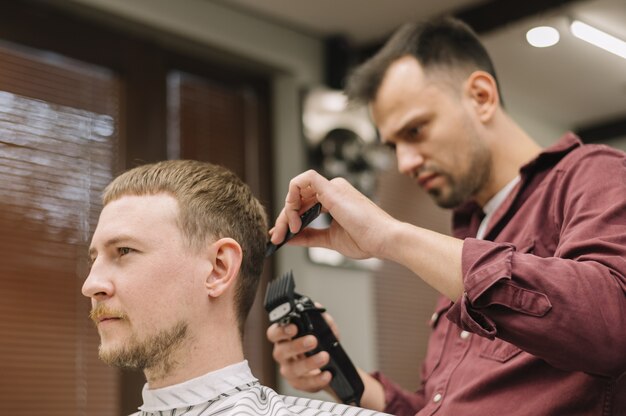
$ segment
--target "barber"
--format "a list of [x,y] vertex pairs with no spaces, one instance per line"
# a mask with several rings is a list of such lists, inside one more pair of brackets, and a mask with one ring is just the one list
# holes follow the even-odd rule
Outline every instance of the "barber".
[[[367,103],[383,143],[395,150],[399,170],[427,192],[440,207],[453,209],[453,238],[394,219],[341,178],[329,180],[310,170],[291,179],[284,207],[270,233],[274,244],[282,241],[288,229],[300,230],[300,213],[318,201],[333,219],[329,229],[304,229],[290,244],[331,248],[353,259],[376,258],[394,261],[406,267],[441,294],[421,376],[422,384],[416,392],[408,392],[380,373],[360,373],[366,386],[362,406],[399,415],[626,415],[626,158],[623,152],[599,145],[584,145],[573,133],[566,133],[553,146],[543,149],[504,110],[494,68],[487,52],[471,29],[455,19],[442,19],[403,26],[376,55],[353,72],[345,89],[350,101]],[[329,361],[326,351],[308,357],[303,354],[315,348],[317,341],[312,335],[294,339],[295,327],[273,325],[266,331],[282,374],[294,388],[311,392],[326,388],[333,375],[320,369]]]

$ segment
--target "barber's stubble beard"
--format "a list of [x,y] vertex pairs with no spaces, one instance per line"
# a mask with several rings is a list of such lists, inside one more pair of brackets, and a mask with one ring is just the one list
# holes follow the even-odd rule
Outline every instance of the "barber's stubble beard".
[[429,191],[428,192],[438,206],[447,209],[456,208],[473,198],[486,184],[491,174],[492,155],[490,151],[480,140],[474,133],[471,137],[471,147],[467,156],[470,161],[469,169],[461,176],[455,179],[450,173],[439,170],[435,168],[433,171],[444,177],[450,188],[449,193],[445,193],[440,189],[436,188]]
[[[155,376],[160,377],[167,375],[177,363],[174,357],[174,353],[188,336],[188,323],[181,321],[168,328],[160,330],[156,333],[147,336],[141,340],[134,332],[122,346],[115,348],[107,348],[101,343],[99,347],[99,358],[106,364],[126,369],[149,371]],[[128,319],[125,315],[120,323],[129,325]]]

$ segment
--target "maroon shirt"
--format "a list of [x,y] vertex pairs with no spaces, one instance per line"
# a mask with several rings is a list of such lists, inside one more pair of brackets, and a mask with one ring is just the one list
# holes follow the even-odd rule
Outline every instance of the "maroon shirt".
[[444,298],[439,299],[431,324],[433,329],[422,371],[422,388],[415,393],[405,392],[379,372],[375,376],[385,387],[387,412],[398,415],[611,415],[626,415],[626,154],[603,145],[583,145],[571,132],[522,169],[520,182],[493,215],[483,241],[474,239],[482,214],[478,206],[470,203],[456,211],[454,217],[454,236],[464,239],[462,266],[465,293],[455,304]]

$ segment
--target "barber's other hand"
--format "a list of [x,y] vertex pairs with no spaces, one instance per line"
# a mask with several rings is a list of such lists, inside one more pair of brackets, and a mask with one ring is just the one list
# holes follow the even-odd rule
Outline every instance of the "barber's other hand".
[[[327,371],[323,371],[319,369],[329,363],[329,356],[327,352],[323,351],[309,357],[305,353],[317,348],[317,340],[314,336],[310,335],[294,339],[293,337],[297,334],[297,327],[293,324],[282,326],[274,324],[267,329],[267,338],[274,344],[273,357],[279,365],[281,374],[289,383],[293,387],[299,390],[310,392],[316,392],[324,390],[335,396],[329,384],[333,376]],[[382,385],[374,378],[362,370],[356,368],[363,381],[365,387],[360,406],[382,412],[385,408],[385,395]],[[337,339],[339,339],[338,329],[333,319],[328,313],[323,313],[324,317]],[[318,308],[322,306],[317,304]]]
[[[319,343],[314,335],[308,335],[293,339],[297,332],[297,327],[293,324],[283,326],[274,323],[267,329],[267,339],[274,344],[273,357],[279,365],[281,375],[296,389],[308,392],[317,392],[328,387],[332,377],[331,372],[319,370],[329,362],[329,354],[324,351],[307,357],[305,353],[315,349]],[[324,313],[324,317],[337,338],[338,334],[334,321],[330,315]]]
[[330,227],[326,229],[307,228],[289,242],[298,245],[324,247],[336,250],[346,256],[357,259],[373,257],[385,258],[384,251],[388,246],[384,241],[391,227],[398,222],[352,186],[343,178],[328,180],[312,169],[297,176],[291,180],[284,207],[277,219],[274,227],[270,232],[272,243],[277,244],[284,240],[288,227],[293,233],[301,228],[300,214],[317,202],[321,203],[324,211],[330,213],[333,219]]

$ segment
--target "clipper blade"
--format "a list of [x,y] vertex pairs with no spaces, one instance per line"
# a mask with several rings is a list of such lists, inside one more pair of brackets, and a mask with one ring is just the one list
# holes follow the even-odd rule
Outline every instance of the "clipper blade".
[[274,322],[278,320],[286,314],[290,312],[294,306],[294,296],[295,284],[292,271],[289,271],[281,277],[270,282],[267,287],[264,305],[266,310],[270,315],[270,321]]

